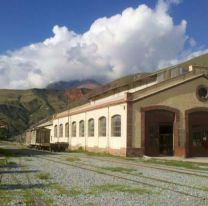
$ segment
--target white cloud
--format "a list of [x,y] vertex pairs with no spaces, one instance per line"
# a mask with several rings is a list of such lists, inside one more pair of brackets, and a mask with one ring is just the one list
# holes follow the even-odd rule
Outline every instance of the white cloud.
[[186,32],[186,21],[183,19],[179,25],[175,25],[171,17],[168,12],[169,8],[172,3],[178,3],[181,1],[175,0],[170,0],[164,1],[160,0],[153,10],[146,5],[139,5],[137,9],[127,8],[121,13],[108,18],[99,18],[94,22],[86,33],[82,34],[78,34],[65,27],[54,26],[53,31],[55,35],[39,43],[35,43],[15,51],[11,51],[5,54],[0,56],[0,88],[18,88],[43,87],[49,83],[54,81],[93,78],[107,80],[113,79],[129,73],[144,71],[151,71],[168,62],[176,58],[184,50],[184,44],[187,39]]

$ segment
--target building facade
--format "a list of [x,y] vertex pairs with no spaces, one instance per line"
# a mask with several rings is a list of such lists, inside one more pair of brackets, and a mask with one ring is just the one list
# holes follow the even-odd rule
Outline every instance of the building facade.
[[81,147],[86,150],[98,152],[106,152],[112,154],[124,156],[134,156],[147,155],[152,156],[167,155],[182,156],[186,157],[195,156],[208,156],[208,72],[208,68],[199,66],[191,66],[188,68],[173,68],[139,76],[135,75],[127,82],[100,90],[89,98],[88,102],[82,105],[54,115],[51,133],[51,143],[68,143],[70,149],[76,149]]

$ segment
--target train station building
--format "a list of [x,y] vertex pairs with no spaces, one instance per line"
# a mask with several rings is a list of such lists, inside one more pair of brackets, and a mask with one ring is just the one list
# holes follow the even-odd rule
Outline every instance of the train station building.
[[138,156],[142,155],[153,156],[181,156],[185,157],[202,156],[208,156],[208,68],[200,66],[190,66],[186,68],[179,68],[175,67],[153,73],[147,73],[131,75],[124,80],[120,79],[98,89],[90,96],[86,102],[81,105],[57,114],[53,118],[53,124],[51,128],[51,143],[66,143],[72,149],[82,148],[90,151],[101,152],[105,152],[116,155],[127,156]]

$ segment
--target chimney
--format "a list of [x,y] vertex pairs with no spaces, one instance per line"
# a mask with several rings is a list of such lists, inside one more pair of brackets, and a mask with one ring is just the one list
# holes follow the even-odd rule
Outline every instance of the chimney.
[[189,65],[189,72],[193,71],[193,65]]

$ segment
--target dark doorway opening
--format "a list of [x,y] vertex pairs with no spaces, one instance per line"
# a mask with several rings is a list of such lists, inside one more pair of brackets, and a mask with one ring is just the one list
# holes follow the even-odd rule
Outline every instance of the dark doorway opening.
[[188,148],[189,146],[188,151],[189,151],[188,156],[197,157],[203,156],[206,157],[208,156],[208,112],[206,111],[196,111],[198,112],[193,112],[188,115],[188,143],[189,141]]
[[175,114],[176,113],[165,110],[152,110],[145,112],[145,154],[151,156],[172,156],[174,153],[174,143],[173,141],[175,133],[173,131],[175,127],[174,125],[175,119]]
[[173,126],[169,124],[170,125],[160,125],[159,128],[159,149],[160,155],[173,155]]

